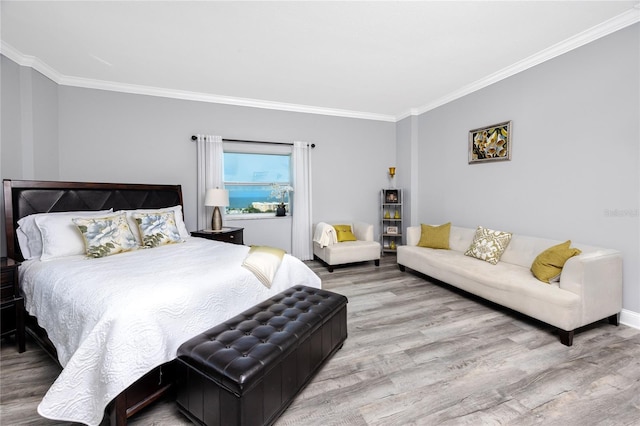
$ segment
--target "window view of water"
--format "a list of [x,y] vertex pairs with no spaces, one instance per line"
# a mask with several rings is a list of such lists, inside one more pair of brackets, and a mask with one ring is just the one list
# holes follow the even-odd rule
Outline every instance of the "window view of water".
[[286,194],[283,200],[273,194],[273,188],[272,184],[277,183],[288,186],[290,182],[290,155],[284,155],[240,153],[224,152],[224,175],[225,187],[229,192],[229,205],[226,210],[228,214],[265,213],[275,212],[276,206],[282,200],[288,206],[289,200]]
[[[226,187],[229,191],[229,205],[226,210],[228,214],[263,213],[275,212],[276,206],[280,203],[280,199],[272,196],[273,190],[271,185],[264,186],[244,185],[227,185]],[[288,196],[284,194],[283,201],[287,207],[290,200]]]

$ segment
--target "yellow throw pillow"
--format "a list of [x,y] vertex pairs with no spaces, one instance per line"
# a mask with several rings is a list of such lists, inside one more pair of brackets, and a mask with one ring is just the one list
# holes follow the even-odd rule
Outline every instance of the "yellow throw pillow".
[[538,255],[531,266],[531,270],[534,276],[539,280],[546,283],[557,281],[564,265],[568,259],[581,253],[581,250],[574,248],[570,248],[571,241],[569,240],[563,243],[553,246],[547,249]]
[[448,223],[438,226],[434,226],[421,224],[421,235],[419,243],[418,241],[418,246],[436,249],[450,249],[449,244],[449,240],[451,224],[449,221]]
[[351,241],[356,241],[357,239],[353,233],[352,234],[351,226],[349,225],[333,225],[334,228],[336,232],[338,242]]

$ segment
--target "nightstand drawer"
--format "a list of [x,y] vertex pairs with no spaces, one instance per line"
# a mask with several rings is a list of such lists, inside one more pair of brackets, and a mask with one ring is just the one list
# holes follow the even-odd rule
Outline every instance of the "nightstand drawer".
[[14,293],[15,291],[13,282],[9,282],[4,281],[4,276],[3,279],[3,283],[1,287],[0,288],[0,301],[12,300],[15,294]]
[[19,263],[10,258],[2,257],[0,260],[1,272],[0,295],[0,335],[3,337],[14,333],[19,352],[25,352],[25,335],[24,312],[24,298],[19,296],[17,287],[18,269]]
[[235,243],[236,241],[241,239],[241,236],[236,233],[226,233],[218,236],[215,240],[225,242]]
[[192,236],[197,237],[204,238],[217,241],[242,245],[244,244],[243,239],[243,228],[235,227],[225,227],[220,231],[210,231],[206,230],[194,231],[191,234]]
[[14,279],[14,274],[15,270],[13,269],[8,269],[6,270],[2,270],[1,274],[0,275],[2,284],[3,283],[13,283]]
[[1,273],[0,298],[1,301],[12,300],[15,295],[15,288],[16,272],[16,268],[11,267],[7,267],[2,269]]
[[3,303],[0,309],[0,320],[1,326],[0,331],[0,335],[10,334],[15,333],[17,324],[16,323],[16,303]]

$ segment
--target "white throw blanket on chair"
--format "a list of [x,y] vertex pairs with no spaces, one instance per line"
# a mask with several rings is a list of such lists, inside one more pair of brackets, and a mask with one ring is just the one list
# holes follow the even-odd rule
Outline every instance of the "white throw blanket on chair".
[[321,248],[337,243],[337,235],[333,226],[324,222],[321,222],[316,225],[313,241],[318,243]]

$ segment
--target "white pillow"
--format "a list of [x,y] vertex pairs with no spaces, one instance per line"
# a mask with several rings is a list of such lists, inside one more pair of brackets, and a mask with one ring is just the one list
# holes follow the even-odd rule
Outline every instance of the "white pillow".
[[180,235],[183,239],[191,236],[184,223],[181,204],[171,207],[155,209],[123,210],[126,214],[130,229],[131,229],[139,245],[143,246],[143,244],[138,225],[134,217],[135,214],[152,213],[163,213],[172,211],[174,214],[175,223]]
[[108,210],[92,211],[77,211],[65,212],[39,213],[26,216],[20,219],[17,223],[19,227],[17,231],[18,240],[23,257],[27,259],[41,258],[43,245],[41,232],[36,222],[36,218],[51,216],[67,217],[72,226],[71,218],[79,216],[101,216],[113,212],[113,208]]
[[19,247],[21,252],[24,259],[28,260],[33,258],[31,254],[28,242],[28,238],[26,234],[19,228],[17,228],[16,231],[17,238]]

